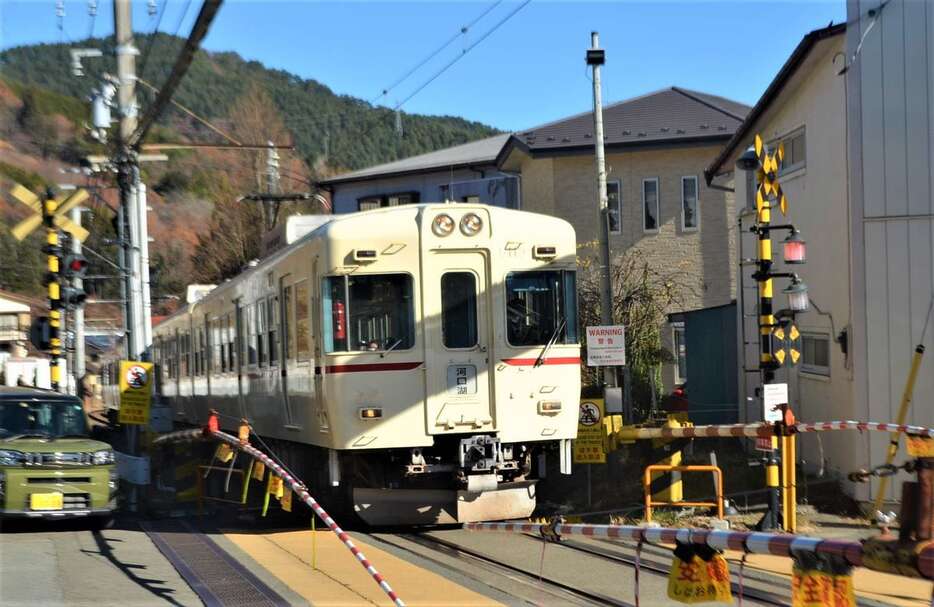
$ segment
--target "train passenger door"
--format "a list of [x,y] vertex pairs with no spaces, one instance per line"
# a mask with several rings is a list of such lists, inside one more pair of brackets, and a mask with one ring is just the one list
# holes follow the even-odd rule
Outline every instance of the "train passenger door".
[[286,426],[295,426],[295,421],[289,394],[289,378],[288,367],[294,358],[289,352],[290,344],[293,339],[290,333],[290,326],[293,322],[292,313],[294,302],[293,286],[285,283],[291,283],[291,275],[280,276],[279,287],[279,296],[278,300],[280,308],[279,313],[280,324],[279,331],[280,335],[279,344],[280,350],[279,354],[280,366],[280,383],[285,416]]
[[424,281],[425,306],[423,313],[426,344],[427,430],[430,434],[481,432],[494,430],[491,377],[488,367],[491,353],[492,333],[490,322],[489,283],[487,256],[479,251],[431,251],[423,275],[433,277]]

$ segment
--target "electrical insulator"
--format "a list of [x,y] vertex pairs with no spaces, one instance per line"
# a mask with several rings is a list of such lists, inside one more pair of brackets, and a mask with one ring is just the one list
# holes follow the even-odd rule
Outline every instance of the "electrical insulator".
[[156,0],[148,0],[147,9],[148,7],[148,13],[150,17],[155,16],[157,12],[157,7]]
[[97,0],[88,0],[88,12],[89,16],[94,17],[97,15],[97,10],[98,6],[97,4]]

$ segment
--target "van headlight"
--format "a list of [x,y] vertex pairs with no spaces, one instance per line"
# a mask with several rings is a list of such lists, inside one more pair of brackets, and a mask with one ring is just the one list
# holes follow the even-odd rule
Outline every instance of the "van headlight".
[[24,464],[26,460],[25,454],[21,452],[13,450],[0,450],[0,466],[15,466]]
[[455,223],[451,216],[446,214],[439,214],[434,219],[432,223],[432,230],[436,236],[443,237],[451,234],[455,226]]
[[102,465],[111,464],[115,462],[114,450],[101,450],[93,453],[92,460],[94,465]]
[[464,215],[460,223],[460,229],[463,234],[467,236],[472,236],[477,234],[483,227],[483,221],[476,213],[469,213]]

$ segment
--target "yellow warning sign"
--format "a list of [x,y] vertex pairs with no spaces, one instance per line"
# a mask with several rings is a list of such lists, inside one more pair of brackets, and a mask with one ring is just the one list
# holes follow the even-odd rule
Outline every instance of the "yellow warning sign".
[[934,439],[926,437],[909,435],[906,437],[907,441],[907,450],[910,456],[915,457],[923,457],[925,458],[934,457]]
[[722,555],[715,554],[708,562],[695,555],[688,561],[683,561],[675,555],[669,574],[667,594],[669,598],[676,601],[689,604],[709,602],[719,602],[732,603],[729,567]]
[[852,579],[852,575],[836,575],[814,570],[805,570],[794,566],[792,580],[792,607],[855,607],[856,603]]
[[270,474],[268,479],[267,488],[267,492],[278,499],[282,498],[284,489],[282,478],[274,475],[275,474]]
[[261,462],[256,462],[254,466],[252,471],[252,475],[253,479],[258,481],[262,481],[265,473],[265,465]]
[[119,372],[120,406],[118,417],[118,423],[127,424],[145,425],[149,423],[153,375],[152,377],[153,363],[148,362],[120,360]]
[[285,490],[280,500],[281,507],[284,511],[291,512],[292,510],[292,492],[289,490]]
[[221,443],[218,447],[215,453],[215,458],[219,461],[225,463],[229,462],[234,458],[234,453],[232,449],[225,443]]
[[606,463],[605,432],[603,421],[604,415],[604,399],[587,399],[580,403],[579,421],[577,438],[573,442],[573,463]]

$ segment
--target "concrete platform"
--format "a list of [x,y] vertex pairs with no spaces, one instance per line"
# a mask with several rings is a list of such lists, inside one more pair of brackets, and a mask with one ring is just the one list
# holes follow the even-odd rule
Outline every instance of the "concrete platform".
[[[261,566],[309,603],[316,606],[370,604],[391,606],[391,601],[333,533],[328,530],[318,530],[313,534],[310,530],[248,533],[240,532],[226,532],[224,536]],[[425,567],[375,547],[355,533],[354,541],[407,605],[442,606],[492,606],[505,604],[481,588],[469,588]]]

